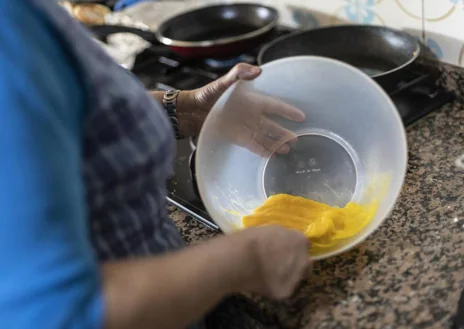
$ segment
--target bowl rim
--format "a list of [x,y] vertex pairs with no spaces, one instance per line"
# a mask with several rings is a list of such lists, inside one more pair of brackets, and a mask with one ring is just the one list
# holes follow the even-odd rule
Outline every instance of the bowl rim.
[[[339,248],[320,255],[311,256],[311,260],[320,260],[339,255],[348,251],[359,245],[378,229],[391,214],[401,193],[406,176],[408,160],[408,147],[406,131],[398,110],[392,100],[379,84],[366,74],[357,68],[341,61],[320,56],[303,56],[305,55],[282,58],[262,65],[260,69],[264,70],[287,62],[296,61],[306,61],[314,63],[329,63],[350,71],[359,76],[372,85],[390,106],[394,119],[398,125],[402,127],[400,131],[402,142],[404,149],[404,159],[401,171],[401,179],[397,189],[394,193],[394,201],[389,208],[385,210],[380,221],[348,243]],[[203,152],[201,147],[203,143],[202,132],[204,128],[208,126],[208,122],[212,116],[208,115],[205,120],[197,140],[197,155],[195,160],[197,169],[199,166],[198,160]],[[197,181],[201,199],[204,204],[207,211],[209,207],[207,203],[203,201],[203,196],[206,192],[201,183],[202,180],[197,170]],[[223,93],[216,103],[229,96],[233,91],[242,81],[237,81]],[[224,234],[230,234],[235,232],[227,229],[225,225],[212,218]]]

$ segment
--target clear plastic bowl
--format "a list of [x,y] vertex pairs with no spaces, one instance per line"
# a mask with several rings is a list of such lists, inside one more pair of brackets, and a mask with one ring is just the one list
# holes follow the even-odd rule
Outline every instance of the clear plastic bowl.
[[[407,165],[407,144],[403,124],[395,106],[387,95],[372,79],[356,68],[335,60],[310,56],[301,56],[274,61],[263,66],[262,74],[252,82],[240,81],[227,90],[217,102],[205,122],[197,144],[196,170],[199,192],[208,212],[225,234],[242,228],[241,217],[250,213],[272,194],[285,193],[302,196],[331,205],[343,207],[349,201],[365,204],[378,199],[379,205],[375,217],[361,232],[331,249],[315,255],[315,259],[325,258],[346,251],[362,241],[376,229],[390,213],[401,190]],[[258,152],[247,144],[250,137],[260,141],[265,134],[257,123],[256,108],[262,106],[262,98],[270,97],[278,99],[303,111],[306,117],[303,122],[295,122],[275,115],[266,117],[297,135],[297,141],[292,143],[289,154],[280,154],[269,152]]]

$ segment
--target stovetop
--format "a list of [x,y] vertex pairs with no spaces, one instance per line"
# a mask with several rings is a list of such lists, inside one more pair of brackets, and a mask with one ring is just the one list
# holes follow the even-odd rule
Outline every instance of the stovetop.
[[[243,62],[251,64],[255,64],[261,45],[241,55],[230,58],[225,58],[217,59],[213,58],[205,59],[191,59],[183,58],[173,53],[165,46],[161,44],[157,44],[146,50],[137,56],[132,72],[136,74],[145,86],[150,89],[156,89],[165,90],[169,88],[174,88],[184,90],[199,88],[210,82],[215,80],[223,75],[236,64]],[[269,41],[290,32],[290,29],[282,28],[277,28],[269,34],[268,41]]]
[[[170,52],[168,48],[159,44],[146,50],[138,56],[132,70],[147,88],[160,90],[177,89],[189,90],[201,87],[223,75],[233,66],[240,62],[256,64],[256,59],[261,45],[238,57],[223,59],[189,60],[181,58]],[[409,69],[407,78],[398,83],[398,87],[389,94],[396,105],[405,125],[409,125],[448,102],[452,100],[452,94],[436,86],[440,72],[418,64],[413,66]],[[168,201],[183,210],[202,223],[214,229],[219,229],[209,216],[199,196],[195,180],[194,167],[195,146],[191,139],[177,141],[177,154],[175,164],[175,172],[168,182]],[[268,41],[290,32],[290,29],[279,27],[270,36]]]

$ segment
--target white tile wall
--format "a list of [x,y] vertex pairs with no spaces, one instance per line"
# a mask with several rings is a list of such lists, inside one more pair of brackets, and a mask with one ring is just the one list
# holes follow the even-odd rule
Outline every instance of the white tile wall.
[[464,66],[464,0],[274,0],[274,6],[278,6],[282,14],[282,22],[288,25],[308,28],[338,24],[349,23],[384,25],[404,30],[422,40],[442,60],[455,65]]
[[422,0],[311,0],[281,0],[274,2],[274,5],[278,4],[281,15],[281,20],[283,24],[295,27],[306,28],[313,28],[323,26],[328,26],[338,24],[361,24],[384,25],[402,29],[415,36],[419,39],[423,41],[422,16]]
[[280,0],[287,5],[285,9],[291,14],[282,16],[282,22],[292,24],[297,23],[303,27],[324,26],[339,24],[350,24],[357,23],[358,14],[356,6],[353,6],[349,0],[294,0],[292,1]]
[[384,25],[403,30],[417,37],[421,40],[423,39],[422,19],[423,7],[422,0],[377,0],[372,6],[372,11],[375,13],[371,23],[374,24]]
[[424,30],[426,39],[426,43],[435,53],[440,59],[446,62],[457,65],[464,66],[464,0],[424,0]]
[[[281,0],[280,2],[286,3],[291,8],[304,10],[308,13],[313,15],[320,24],[318,25],[329,25],[345,23],[352,23],[382,25],[388,25],[403,28],[407,27],[413,29],[422,30],[422,0],[324,0]],[[410,10],[413,16],[407,14]],[[402,9],[407,10],[404,13]]]

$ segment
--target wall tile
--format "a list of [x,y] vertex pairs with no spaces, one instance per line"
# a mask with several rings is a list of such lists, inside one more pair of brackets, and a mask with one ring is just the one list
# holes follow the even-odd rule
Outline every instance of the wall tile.
[[422,41],[423,35],[422,13],[423,11],[422,0],[379,0],[375,1],[369,1],[369,6],[364,4],[365,8],[360,10],[362,14],[361,17],[364,17],[364,21],[360,21],[361,23],[368,24],[383,25],[406,31],[410,34],[418,38]]
[[308,24],[306,20],[310,20],[311,16],[304,12],[304,7],[301,11],[294,8],[299,8],[299,0],[293,0],[279,1],[275,0],[273,4],[269,4],[271,5],[279,10],[280,24],[291,27],[296,28],[306,28]]
[[464,0],[424,0],[424,18],[425,42],[438,58],[444,61],[455,65],[464,66]]
[[305,28],[321,26],[328,26],[338,24],[350,24],[357,23],[358,14],[357,13],[357,6],[353,6],[354,0],[302,0],[286,1],[284,0],[286,10],[289,11],[288,19],[289,21],[284,20],[283,23],[288,23]]
[[316,28],[325,25],[324,20],[322,16],[317,14],[311,10],[298,5],[286,4],[285,10],[289,15],[283,19],[282,22],[287,25],[294,27],[305,29],[312,28]]
[[[403,30],[415,36],[426,44],[436,55],[440,59],[452,64],[464,66],[464,0],[261,0],[260,2],[277,8],[281,15],[281,24],[302,28],[313,28],[341,24],[362,24],[385,25]],[[204,0],[204,1],[227,2],[246,1],[250,0]]]
[[281,0],[280,3],[285,3],[286,10],[291,13],[284,16],[283,23],[288,25],[306,28],[339,24],[362,24],[385,25],[405,30],[421,39],[423,34],[422,27],[422,0],[327,0],[323,1],[319,0],[299,0],[289,1]]

